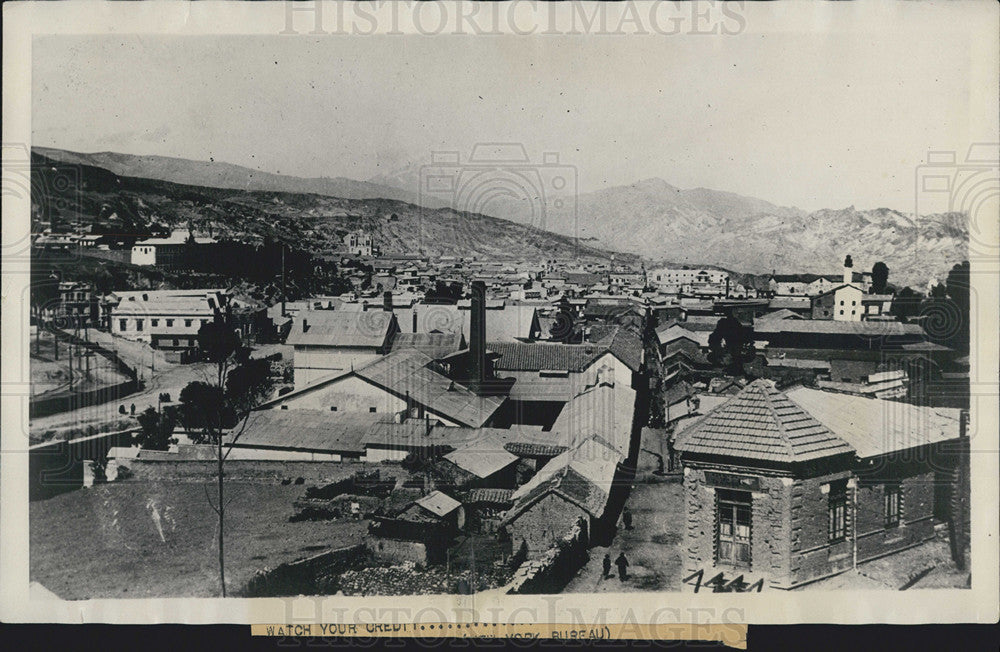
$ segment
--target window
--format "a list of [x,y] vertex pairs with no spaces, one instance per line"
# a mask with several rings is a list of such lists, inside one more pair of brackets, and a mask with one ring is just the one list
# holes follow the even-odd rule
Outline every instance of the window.
[[283,405],[279,407],[281,408],[279,409],[285,410],[289,409],[287,405]]
[[193,320],[189,319],[185,319],[184,322],[185,323],[185,327],[191,327],[192,325]]
[[126,331],[127,329],[127,320],[125,319],[120,319],[119,328],[120,331]]
[[145,320],[140,319],[136,319],[136,330],[138,331],[142,331],[143,329],[143,321]]
[[885,527],[890,528],[899,526],[901,513],[901,485],[898,483],[889,483],[884,486],[884,507]]
[[844,300],[841,300],[840,303],[841,307],[842,306],[845,304]]
[[839,313],[841,315],[845,314],[844,313],[844,310],[840,310]]
[[749,567],[751,560],[751,494],[747,492],[717,489],[717,562],[727,564]]
[[847,537],[847,491],[846,480],[837,482],[831,483],[829,491],[828,502],[829,528],[828,526],[829,540],[832,543],[842,541]]
[[337,406],[330,406],[330,410],[331,412],[335,412],[338,410]]
[[172,327],[173,325],[173,319],[166,319],[166,326],[168,327]]
[[177,339],[173,339],[173,345],[174,347],[178,347],[179,345],[179,340]]
[[376,413],[377,410],[376,407],[370,407],[369,410],[370,413]]
[[208,321],[207,319],[201,319],[200,322],[201,326],[203,326],[207,325]]
[[851,305],[854,306],[856,305],[856,301],[853,301],[852,299]]
[[159,323],[159,320],[157,319],[152,319],[151,322],[151,327],[158,327]]

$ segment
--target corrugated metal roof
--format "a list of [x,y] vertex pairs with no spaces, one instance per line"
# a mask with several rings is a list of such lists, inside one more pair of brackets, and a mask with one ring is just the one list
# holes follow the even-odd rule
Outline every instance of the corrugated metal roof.
[[502,441],[490,438],[484,438],[473,444],[445,455],[445,459],[451,462],[460,468],[481,478],[486,478],[517,462],[518,458],[504,449]]
[[867,337],[877,337],[911,335],[923,335],[924,331],[919,325],[890,321],[864,321],[854,322],[830,320],[831,319],[818,320],[802,319],[804,320],[785,319],[783,320],[759,320],[755,328],[755,334],[780,333],[832,334],[857,335]]
[[415,501],[416,504],[440,517],[445,516],[461,506],[460,502],[440,491],[435,491]]
[[421,352],[410,349],[394,352],[354,371],[357,376],[386,389],[400,398],[407,397],[430,410],[462,425],[477,427],[482,425],[496,412],[506,399],[502,397],[480,396],[427,366],[433,360]]
[[286,340],[286,344],[295,345],[353,347],[381,347],[385,345],[393,317],[392,313],[377,310],[358,312],[342,310],[311,310],[300,312],[296,317],[292,328]]
[[944,408],[921,406],[901,402],[819,390],[803,387],[797,387],[786,392],[788,398],[852,446],[860,457],[869,457],[959,438],[960,410],[956,408]]
[[413,349],[423,353],[432,359],[438,360],[458,351],[463,348],[464,338],[460,333],[397,333],[392,340],[391,351]]
[[598,435],[608,442],[624,457],[628,457],[631,439],[636,392],[623,383],[618,381],[615,385],[601,384],[585,390],[565,405],[551,428],[551,434],[555,443],[572,448],[594,435]]
[[244,431],[237,441],[238,447],[262,447],[324,452],[364,453],[362,441],[376,423],[385,419],[386,415],[366,413],[333,413],[319,410],[297,409],[293,410],[265,410],[253,412],[249,417]]
[[776,389],[771,381],[760,379],[750,384],[730,400],[717,407],[678,437],[676,448],[681,452],[735,457],[778,462],[800,462],[854,451],[851,446]]

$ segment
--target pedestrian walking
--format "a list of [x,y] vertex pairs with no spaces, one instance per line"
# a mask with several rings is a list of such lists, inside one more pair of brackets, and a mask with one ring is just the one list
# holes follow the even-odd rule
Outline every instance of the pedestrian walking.
[[603,578],[607,578],[610,576],[612,561],[609,554],[605,554],[603,558]]
[[624,554],[625,553],[621,553],[614,562],[617,566],[620,580],[624,582],[627,578],[627,568],[629,565],[629,563]]
[[626,530],[633,530],[633,520],[631,512],[626,506],[623,511],[623,523]]

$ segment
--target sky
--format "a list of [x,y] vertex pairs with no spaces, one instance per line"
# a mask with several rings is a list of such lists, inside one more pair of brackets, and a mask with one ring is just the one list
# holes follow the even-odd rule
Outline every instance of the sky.
[[963,29],[900,32],[748,33],[732,36],[646,37],[384,36],[67,36],[35,38],[32,65],[32,128],[34,144],[87,152],[110,151],[224,161],[282,174],[366,179],[426,160],[434,150],[468,152],[476,142],[521,142],[534,161],[545,152],[559,152],[560,163],[577,167],[581,192],[658,177],[680,188],[704,187],[738,193],[809,210],[844,207],[913,209],[915,167],[933,150],[967,148],[969,143],[996,136],[996,106],[972,107],[975,96],[969,73],[973,52]]

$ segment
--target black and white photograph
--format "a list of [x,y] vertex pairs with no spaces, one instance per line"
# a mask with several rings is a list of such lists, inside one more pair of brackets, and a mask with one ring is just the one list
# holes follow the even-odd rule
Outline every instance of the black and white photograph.
[[[399,24],[384,3],[278,3],[261,30],[151,21],[80,30],[36,24],[21,79],[27,140],[4,132],[4,268],[17,271],[25,292],[4,290],[4,446],[23,471],[26,600],[36,603],[194,598],[461,596],[514,601],[544,594],[601,603],[739,593],[742,607],[820,594],[848,605],[857,591],[881,614],[899,599],[969,605],[971,591],[997,586],[996,314],[998,166],[996,6],[986,3],[807,9],[799,3],[623,3],[555,3],[405,5]],[[21,202],[23,238],[9,230],[8,200]]]

